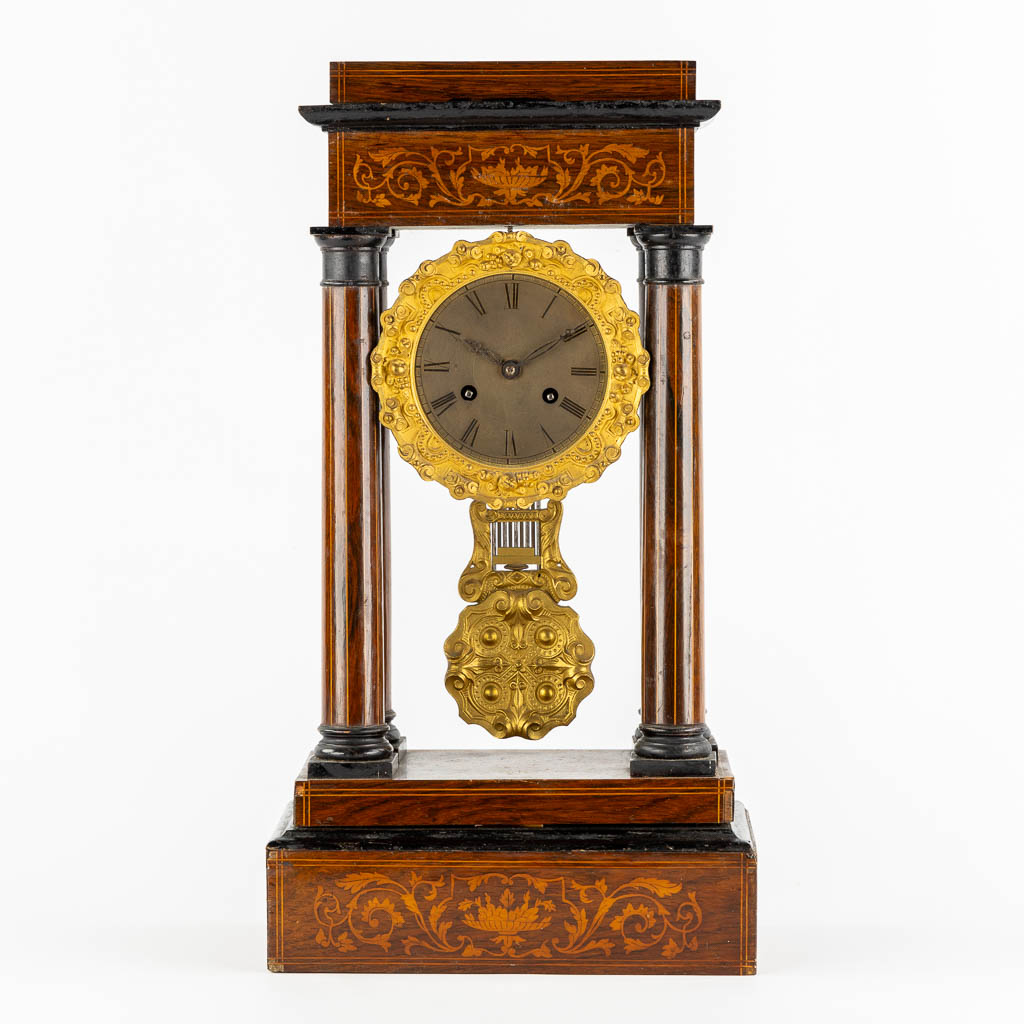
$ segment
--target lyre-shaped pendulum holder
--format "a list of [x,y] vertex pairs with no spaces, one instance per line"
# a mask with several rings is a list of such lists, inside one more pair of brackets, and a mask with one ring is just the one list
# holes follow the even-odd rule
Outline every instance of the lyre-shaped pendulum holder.
[[572,722],[579,702],[593,690],[594,682],[589,666],[595,654],[593,642],[581,630],[577,613],[558,602],[572,598],[578,589],[576,579],[561,557],[558,541],[563,504],[551,499],[543,509],[538,502],[528,509],[494,510],[481,501],[471,502],[470,513],[474,542],[473,554],[457,585],[461,598],[473,603],[462,611],[456,628],[443,645],[449,663],[444,685],[458,704],[460,715],[467,723],[480,725],[499,738],[520,737],[538,740],[552,728]]

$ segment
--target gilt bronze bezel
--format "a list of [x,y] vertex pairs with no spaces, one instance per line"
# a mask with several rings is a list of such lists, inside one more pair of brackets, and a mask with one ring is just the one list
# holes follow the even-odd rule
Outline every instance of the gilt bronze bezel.
[[[395,434],[399,455],[428,480],[438,480],[456,499],[473,498],[496,508],[524,508],[539,499],[561,499],[576,484],[597,480],[610,463],[617,461],[624,438],[639,426],[638,402],[648,387],[648,356],[641,341],[638,316],[623,302],[620,284],[604,272],[597,261],[580,256],[564,241],[547,242],[524,231],[499,231],[480,241],[458,241],[445,256],[424,262],[398,289],[398,299],[381,315],[382,338],[371,354],[372,384],[380,399],[380,421]],[[511,272],[541,278],[567,291],[581,303],[598,327],[609,367],[607,390],[597,414],[587,430],[562,452],[535,463],[506,468],[475,460],[452,447],[438,434],[426,416],[415,387],[413,369],[422,333],[433,311],[456,290],[472,282]]]

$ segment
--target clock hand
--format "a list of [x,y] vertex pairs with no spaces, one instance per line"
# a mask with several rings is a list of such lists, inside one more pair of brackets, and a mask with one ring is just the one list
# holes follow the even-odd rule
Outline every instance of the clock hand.
[[573,327],[564,331],[557,337],[535,349],[524,358],[520,363],[524,366],[547,352],[558,345],[561,342],[567,340],[578,332],[578,328]]
[[503,359],[484,344],[473,339],[463,336],[460,333],[459,337],[468,348],[475,353],[483,356],[500,366],[504,363]]

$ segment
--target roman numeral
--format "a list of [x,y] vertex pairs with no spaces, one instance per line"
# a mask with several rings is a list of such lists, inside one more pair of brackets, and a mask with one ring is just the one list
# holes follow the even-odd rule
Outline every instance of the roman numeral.
[[460,336],[460,332],[456,330],[451,329],[438,324],[434,325],[437,329],[456,336]]
[[545,318],[548,312],[558,296],[557,297],[557,292],[551,299],[541,315],[541,319]]
[[505,453],[506,457],[510,455],[510,447],[512,456],[517,456],[517,451],[514,433],[506,429],[505,434]]
[[468,292],[466,295],[467,300],[478,314],[478,315],[483,316],[486,314],[486,310],[478,294],[474,292]]
[[430,402],[431,408],[440,415],[447,411],[455,402],[456,398],[454,392],[450,392]]
[[514,283],[505,283],[505,292],[507,308],[511,310],[518,309],[518,298],[519,284]]
[[450,361],[445,361],[443,362],[429,362],[425,363],[423,368],[425,372],[450,372]]
[[582,323],[571,330],[566,332],[563,339],[565,341],[571,340],[579,336],[588,330],[589,330],[590,324],[586,323]]
[[571,413],[573,415],[578,418],[582,418],[585,412],[585,408],[581,406],[567,397],[564,397],[560,403],[560,407]]
[[570,371],[570,375],[579,376],[597,376],[597,367],[571,367]]
[[478,420],[473,418],[460,438],[462,442],[472,447],[475,443],[479,427]]
[[541,430],[544,435],[551,444],[554,445],[555,441],[544,427],[544,426],[539,424]]

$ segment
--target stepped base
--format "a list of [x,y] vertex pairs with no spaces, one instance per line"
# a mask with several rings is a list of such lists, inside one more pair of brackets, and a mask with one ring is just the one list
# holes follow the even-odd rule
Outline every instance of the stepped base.
[[275,972],[375,972],[629,974],[753,974],[756,960],[756,852],[745,809],[738,802],[733,823],[677,826],[590,826],[355,829],[295,827],[291,810],[268,848],[268,967]]

